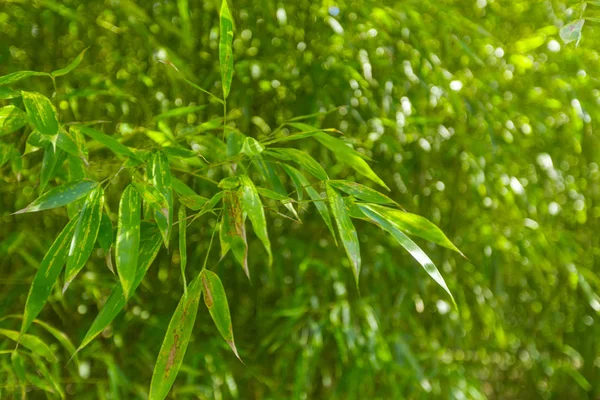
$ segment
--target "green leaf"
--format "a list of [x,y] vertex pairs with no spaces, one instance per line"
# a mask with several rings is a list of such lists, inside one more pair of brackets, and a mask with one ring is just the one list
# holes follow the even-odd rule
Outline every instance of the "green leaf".
[[14,83],[25,78],[33,76],[50,76],[50,74],[44,72],[28,71],[19,71],[0,77],[0,86],[13,84]]
[[132,150],[126,146],[117,141],[113,136],[110,136],[90,127],[82,126],[77,128],[86,135],[100,143],[105,146],[117,155],[121,155],[126,157],[137,158],[136,154]]
[[137,270],[140,240],[141,208],[141,200],[137,191],[133,185],[129,185],[122,194],[119,207],[117,235],[115,247],[115,255],[116,267],[123,290],[126,298],[130,296],[133,283]]
[[371,205],[361,204],[357,204],[361,211],[375,223],[391,234],[401,246],[405,248],[413,257],[425,270],[450,296],[455,306],[457,305],[442,276],[434,264],[424,251],[407,236],[396,226],[388,220]]
[[31,122],[39,132],[45,135],[53,136],[57,134],[59,126],[56,113],[49,99],[41,94],[34,92],[28,92],[22,91],[22,97],[25,108]]
[[[134,293],[160,250],[161,244],[161,235],[155,224],[143,221],[141,225],[140,246],[136,276],[132,286],[130,292]],[[113,288],[103,307],[96,317],[77,350],[78,352],[87,345],[110,324],[119,313],[127,302],[120,282]]]
[[460,250],[455,246],[437,226],[424,217],[399,210],[376,205],[370,205],[368,206],[399,229],[409,235],[417,236],[454,251],[464,256]]
[[332,235],[337,246],[337,241],[330,214],[329,209],[326,204],[326,201],[312,185],[301,172],[291,166],[282,163],[282,167],[288,175],[299,182],[300,186],[304,188],[311,199]]
[[21,333],[25,333],[33,321],[43,308],[58,277],[66,261],[71,240],[79,218],[73,218],[65,227],[55,240],[42,260],[39,266],[30,288],[25,307],[21,329]]
[[330,185],[326,185],[326,189],[333,216],[336,223],[341,240],[352,267],[357,287],[358,285],[361,263],[360,248],[357,233],[346,208],[343,198]]
[[171,178],[172,183],[172,187],[178,195],[183,196],[196,196],[197,194],[193,189],[188,186],[183,182],[177,178],[173,176]]
[[84,49],[81,53],[73,59],[69,65],[64,68],[57,70],[53,71],[50,75],[55,77],[62,76],[67,74],[77,67],[81,62],[83,59],[85,53],[89,48],[89,47]]
[[187,347],[189,343],[196,318],[199,303],[202,290],[202,283],[199,275],[190,284],[187,290],[182,296],[169,324],[155,364],[150,387],[149,400],[162,400],[166,398],[175,380],[181,366]]
[[13,105],[10,105],[0,108],[0,136],[6,135],[11,133],[21,128],[26,125],[29,121],[28,115],[24,111],[17,107]]
[[307,153],[293,148],[279,148],[277,149],[270,149],[265,151],[265,154],[284,161],[293,161],[305,168],[307,171],[320,180],[328,180],[328,175],[319,163]]
[[13,90],[9,88],[1,87],[0,88],[0,100],[4,100],[21,97],[21,92],[19,91]]
[[222,189],[228,190],[232,190],[237,189],[240,185],[239,177],[235,176],[230,176],[232,177],[228,177],[224,178],[219,182],[218,187]]
[[40,175],[40,182],[39,191],[41,195],[43,193],[48,183],[51,178],[55,168],[57,161],[57,155],[56,151],[61,151],[55,149],[53,145],[49,144],[45,146],[44,154]]
[[[26,374],[23,359],[19,353],[16,350],[12,352],[11,356],[11,360],[15,374],[21,383],[22,384],[24,384],[26,379]],[[23,394],[22,398],[25,398],[24,393]]]
[[339,161],[347,164],[360,174],[377,183],[389,191],[390,190],[386,184],[375,174],[371,168],[359,153],[345,144],[342,140],[335,138],[323,132],[319,132],[315,136],[319,142],[330,150]]
[[137,190],[141,196],[144,202],[151,206],[154,210],[163,214],[165,219],[167,218],[168,214],[168,206],[167,201],[163,194],[150,184],[143,182],[134,182],[132,183]]
[[281,202],[286,208],[292,212],[297,220],[300,221],[300,218],[293,206],[293,199],[289,197],[280,194],[269,189],[258,187],[260,188],[256,188],[258,192],[261,196],[269,198]]
[[219,228],[219,235],[221,247],[221,257],[223,257],[228,253],[231,248],[236,259],[240,264],[250,280],[250,276],[247,261],[247,253],[248,251],[246,237],[246,233],[242,208],[240,204],[240,200],[237,191],[230,190],[226,190],[223,199],[223,204],[224,210]]
[[112,222],[107,214],[103,212],[101,221],[97,239],[98,243],[102,249],[106,252],[111,248],[113,241],[113,229]]
[[269,266],[271,266],[273,260],[270,241],[268,235],[266,220],[263,206],[256,188],[254,184],[247,175],[241,175],[240,178],[241,186],[239,190],[242,209],[247,215],[257,236],[263,244],[269,256]]
[[68,255],[65,276],[65,283],[63,289],[63,293],[65,292],[70,283],[84,266],[92,252],[98,233],[102,216],[102,209],[104,201],[104,190],[100,187],[96,187],[88,196],[82,208],[77,226],[73,235]]
[[155,153],[149,162],[149,175],[151,178],[153,185],[164,197],[167,203],[167,212],[157,211],[155,213],[155,218],[163,236],[165,247],[168,248],[168,244],[171,232],[173,217],[173,203],[172,182],[170,168],[167,156],[160,151]]
[[561,38],[564,42],[566,44],[570,43],[574,41],[579,41],[581,38],[581,32],[583,27],[585,23],[585,19],[578,19],[566,25],[561,28],[559,33]]
[[14,213],[14,214],[18,214],[30,212],[35,212],[60,207],[80,199],[88,194],[98,186],[97,182],[85,179],[71,182],[59,187],[54,188],[38,198],[25,208]]
[[183,196],[179,198],[180,202],[187,207],[195,211],[199,210],[207,203],[208,199],[198,195],[194,195],[190,196]]
[[264,149],[264,146],[260,144],[257,140],[251,137],[246,137],[243,143],[241,151],[251,157],[254,156],[258,155],[262,153]]
[[219,52],[219,58],[224,100],[228,97],[230,91],[233,72],[233,49],[232,45],[233,41],[233,19],[228,6],[227,0],[223,0],[220,12],[220,29]]
[[197,155],[194,151],[181,147],[177,147],[165,146],[167,147],[162,147],[161,151],[163,151],[167,156],[171,157],[188,158],[186,159],[197,157]]
[[202,280],[204,301],[215,324],[219,332],[235,354],[237,358],[241,360],[237,351],[235,344],[229,307],[224,287],[218,275],[211,271],[204,269],[200,275]]
[[182,279],[185,291],[187,288],[187,284],[186,280],[185,271],[187,264],[187,255],[186,232],[187,224],[186,211],[184,206],[180,206],[178,214],[179,234],[179,244],[180,266]]
[[207,105],[200,105],[196,106],[189,106],[172,109],[153,117],[157,120],[187,115],[203,109],[207,107]]
[[327,183],[335,188],[355,197],[360,200],[378,204],[397,204],[392,199],[387,196],[382,194],[377,191],[359,183],[343,180],[329,180]]
[[21,335],[17,331],[5,329],[0,329],[0,335],[4,336],[18,343],[24,347],[28,349],[34,353],[44,357],[48,361],[53,363],[58,361],[56,357],[48,345],[39,338],[35,336],[29,334],[25,334]]

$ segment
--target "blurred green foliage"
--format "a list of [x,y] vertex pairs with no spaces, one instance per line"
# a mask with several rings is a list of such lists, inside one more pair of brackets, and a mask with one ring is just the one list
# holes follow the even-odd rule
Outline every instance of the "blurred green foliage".
[[[293,116],[322,112],[308,121],[315,126],[339,129],[359,150],[373,159],[372,168],[392,188],[389,196],[405,208],[438,224],[469,260],[444,248],[419,242],[439,267],[458,304],[458,309],[408,254],[378,228],[356,221],[363,259],[359,293],[341,246],[337,248],[315,208],[300,211],[301,224],[272,211],[269,225],[274,261],[270,270],[261,242],[251,236],[249,266],[254,276],[251,285],[231,256],[215,267],[226,288],[241,364],[229,349],[205,311],[200,311],[172,398],[241,399],[330,398],[575,399],[600,397],[600,202],[600,140],[596,129],[600,112],[600,29],[592,22],[600,13],[597,3],[544,0],[275,2],[235,0],[229,3],[235,26],[233,84],[227,100],[227,124],[254,138],[263,138]],[[27,78],[19,87],[52,96],[63,124],[79,121],[104,121],[101,128],[137,148],[154,148],[172,135],[205,135],[190,145],[210,159],[221,149],[222,105],[186,84],[179,73],[161,61],[171,62],[191,81],[220,97],[218,1],[188,0],[86,0],[3,0],[0,15],[0,76],[19,70],[52,71],[63,67],[89,46],[81,65],[67,76]],[[28,332],[46,340],[60,360],[52,364],[11,356],[14,342],[0,338],[0,398],[19,398],[20,365],[40,384],[29,387],[32,399],[62,392],[68,398],[146,398],[156,356],[182,291],[179,252],[162,250],[124,312],[69,364],[69,341],[38,322]],[[17,331],[31,280],[47,249],[66,223],[66,211],[10,216],[37,198],[42,152],[16,155],[4,144],[0,153],[0,329]],[[79,344],[115,282],[98,248],[63,298],[58,284],[39,318]],[[207,215],[188,227],[187,270],[197,273],[201,268],[217,218]],[[315,141],[293,142],[323,164],[331,178],[361,178]],[[90,173],[102,180],[121,167],[103,146],[90,147]],[[210,197],[221,174],[210,169],[204,180],[173,170],[198,193]],[[560,28],[584,16],[586,20],[578,45],[561,41]],[[185,105],[190,113],[170,118],[162,113]],[[27,136],[4,136],[19,149],[24,149]],[[106,205],[116,213],[119,197],[107,195]],[[121,191],[127,182],[118,176],[110,184]]]

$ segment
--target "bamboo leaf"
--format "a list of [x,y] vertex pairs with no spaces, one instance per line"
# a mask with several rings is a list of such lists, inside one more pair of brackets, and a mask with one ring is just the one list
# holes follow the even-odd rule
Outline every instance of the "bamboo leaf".
[[180,202],[185,206],[191,209],[192,210],[197,211],[201,209],[207,203],[208,199],[198,195],[194,195],[190,196],[183,196],[179,198]]
[[184,289],[187,290],[187,284],[186,280],[185,271],[187,264],[187,250],[186,237],[187,233],[186,230],[187,226],[186,211],[185,207],[181,206],[178,213],[179,235],[179,243],[180,265],[181,273]]
[[264,150],[264,146],[260,144],[257,140],[251,137],[246,137],[242,145],[242,150],[241,148],[242,153],[246,154],[251,157],[254,156],[261,154]]
[[86,48],[81,52],[65,67],[61,69],[53,71],[50,75],[55,77],[62,76],[67,74],[77,67],[81,62],[82,61],[86,51],[90,48]]
[[143,200],[145,202],[149,205],[156,211],[162,213],[167,219],[168,211],[168,206],[166,198],[164,196],[158,189],[151,185],[144,182],[132,182],[133,186],[137,189]]
[[97,239],[98,243],[102,249],[106,252],[108,252],[112,245],[113,241],[113,228],[112,223],[109,217],[106,213],[103,213],[101,221]]
[[[155,224],[143,221],[141,225],[140,246],[136,276],[131,287],[130,294],[134,293],[137,288],[143,279],[150,266],[156,257],[161,246],[161,235]],[[114,286],[108,298],[87,332],[76,352],[78,352],[87,345],[99,334],[106,328],[119,313],[127,302],[121,285],[120,283]]]
[[377,183],[389,191],[389,187],[375,174],[371,168],[359,153],[345,144],[342,140],[335,138],[323,132],[319,132],[315,136],[319,142],[330,150],[339,161],[347,164],[360,174]]
[[293,148],[279,148],[267,150],[264,153],[275,158],[286,161],[293,161],[300,165],[319,180],[328,180],[328,175],[319,163],[307,153]]
[[236,259],[240,264],[250,280],[250,276],[247,261],[247,253],[248,251],[246,237],[246,233],[242,208],[240,204],[240,200],[237,191],[229,190],[225,190],[223,201],[224,210],[219,227],[219,235],[221,247],[221,257],[223,257],[228,253],[231,248]]
[[263,244],[269,256],[269,266],[271,266],[273,260],[270,241],[268,235],[266,220],[263,206],[256,188],[254,184],[247,175],[241,175],[240,178],[241,186],[239,190],[242,209],[247,215],[257,236]]
[[70,283],[84,266],[92,252],[98,233],[102,216],[102,209],[104,201],[104,190],[100,187],[96,187],[88,196],[82,208],[78,222],[74,232],[70,246],[65,275],[65,283],[63,289],[63,293],[65,292]]
[[229,307],[224,287],[219,277],[214,272],[204,269],[200,275],[202,280],[204,301],[215,324],[221,335],[230,347],[236,356],[241,361],[235,345],[231,319]]
[[25,208],[14,213],[14,214],[18,214],[30,212],[35,212],[60,207],[80,199],[88,194],[98,186],[97,182],[85,179],[71,182],[59,187],[52,189],[37,199]]
[[230,91],[233,72],[233,19],[228,6],[227,0],[223,0],[220,12],[220,30],[219,53],[219,58],[223,91],[223,97],[225,100],[228,96]]
[[40,182],[39,191],[41,195],[43,193],[48,183],[51,178],[55,168],[57,161],[57,154],[56,152],[61,150],[56,149],[50,144],[45,147],[41,170],[40,173]]
[[163,195],[166,200],[167,206],[167,212],[156,211],[155,218],[163,236],[165,247],[168,248],[168,244],[171,232],[173,217],[173,204],[172,181],[169,163],[166,155],[159,151],[154,154],[149,163],[150,171],[150,176],[154,187]]
[[26,125],[29,121],[28,115],[24,111],[17,107],[13,105],[7,105],[7,106],[0,108],[0,136],[6,135],[11,133],[21,128]]
[[44,357],[48,361],[53,363],[58,361],[56,357],[53,352],[48,345],[39,338],[35,336],[28,334],[24,334],[22,335],[17,331],[5,329],[0,329],[0,335],[4,336],[18,343],[34,353]]
[[326,189],[333,216],[336,223],[341,240],[352,267],[356,283],[358,285],[361,263],[360,248],[357,233],[346,208],[343,198],[339,194],[338,192],[329,185],[326,185]]
[[198,275],[190,284],[187,290],[182,296],[169,324],[155,364],[150,387],[149,400],[162,400],[166,398],[175,380],[181,366],[188,345],[190,340],[196,317],[202,289],[202,281]]
[[256,188],[259,194],[264,197],[279,201],[290,210],[297,220],[300,221],[300,218],[293,206],[293,199],[268,189],[258,187],[260,188]]
[[28,92],[22,91],[22,97],[25,108],[31,122],[39,132],[45,135],[53,136],[57,134],[59,126],[56,113],[49,99],[41,94],[34,92]]
[[25,307],[21,329],[21,333],[25,333],[33,321],[43,308],[58,277],[66,261],[71,240],[79,218],[73,218],[65,227],[55,240],[42,260],[30,288]]
[[372,203],[381,204],[395,204],[397,203],[387,196],[380,193],[364,185],[354,182],[343,180],[329,180],[327,183],[335,188],[355,197],[358,199]]
[[19,71],[0,77],[0,86],[12,84],[21,80],[28,77],[35,76],[50,76],[50,74],[44,72],[28,71]]
[[361,211],[375,223],[391,234],[398,243],[408,251],[413,257],[425,270],[450,296],[456,307],[456,303],[442,276],[437,268],[424,251],[399,229],[394,224],[389,221],[380,213],[370,205],[362,204],[357,204]]
[[128,147],[118,142],[115,138],[97,130],[86,126],[82,126],[77,128],[86,135],[100,143],[105,146],[109,149],[115,154],[136,159],[137,157],[135,153]]
[[115,248],[115,255],[116,267],[123,290],[126,298],[130,296],[133,283],[137,270],[140,240],[141,208],[141,200],[137,191],[133,185],[128,185],[122,195],[119,206],[118,227]]

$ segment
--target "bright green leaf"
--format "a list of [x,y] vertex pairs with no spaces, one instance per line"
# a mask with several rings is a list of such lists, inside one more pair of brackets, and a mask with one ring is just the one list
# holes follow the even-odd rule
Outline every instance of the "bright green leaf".
[[22,91],[22,97],[25,108],[31,122],[39,132],[45,135],[53,136],[57,134],[59,126],[56,113],[49,99],[41,94],[34,92],[28,92]]
[[62,76],[67,74],[77,67],[81,62],[83,59],[85,53],[88,49],[90,47],[86,48],[81,52],[73,59],[69,65],[64,68],[51,72],[51,75],[55,77]]
[[30,350],[34,353],[44,357],[44,358],[50,362],[57,362],[57,359],[53,352],[48,345],[39,338],[35,336],[29,334],[25,334],[21,335],[17,331],[5,329],[0,329],[0,335],[4,336],[18,343],[24,347]]
[[29,121],[28,115],[24,111],[17,107],[13,105],[7,105],[7,106],[0,108],[0,136],[6,135],[11,133],[21,128],[26,125]]
[[364,185],[354,182],[343,180],[329,180],[327,183],[335,188],[355,197],[360,200],[380,204],[397,204],[387,196],[380,193]]
[[137,158],[136,154],[128,147],[118,142],[115,138],[97,130],[86,126],[82,126],[77,128],[86,135],[105,146],[109,149],[115,154],[133,158]]
[[115,246],[115,255],[116,267],[123,290],[126,298],[130,296],[133,283],[137,270],[140,240],[141,208],[141,200],[139,194],[133,185],[129,185],[124,191],[121,197],[119,209],[117,235]]
[[185,274],[185,270],[187,265],[187,228],[187,224],[186,211],[184,206],[180,206],[178,214],[179,234],[179,244],[180,266],[183,285],[185,290],[187,290],[187,283]]
[[247,215],[257,236],[263,244],[269,256],[269,267],[272,263],[272,256],[270,240],[269,240],[265,215],[261,200],[254,184],[249,177],[245,175],[241,175],[240,178],[241,186],[239,192],[242,209]]
[[33,76],[50,76],[50,74],[44,72],[28,71],[19,71],[0,77],[0,86],[13,84],[14,83],[25,78]]
[[167,203],[167,212],[156,211],[155,218],[162,233],[165,245],[168,249],[168,244],[171,232],[173,217],[173,195],[171,173],[168,158],[164,153],[158,151],[153,156],[149,162],[149,177],[151,178],[153,185],[164,197]]
[[87,179],[83,179],[77,181],[71,182],[59,187],[53,189],[41,196],[25,208],[14,213],[14,214],[18,214],[30,212],[35,212],[60,207],[80,199],[88,194],[98,186],[98,183]]
[[270,149],[265,151],[265,154],[284,161],[293,161],[300,165],[319,180],[328,180],[328,175],[319,163],[307,153],[303,151],[292,148],[279,148],[277,149]]
[[230,91],[233,72],[233,19],[226,0],[222,0],[222,4],[220,12],[220,28],[219,51],[219,58],[224,100],[228,97]]

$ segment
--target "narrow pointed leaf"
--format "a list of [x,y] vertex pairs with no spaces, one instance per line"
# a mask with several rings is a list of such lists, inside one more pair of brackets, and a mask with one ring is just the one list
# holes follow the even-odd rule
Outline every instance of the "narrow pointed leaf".
[[171,177],[172,187],[179,196],[193,196],[198,195],[196,192],[182,181],[177,178],[173,176]]
[[29,117],[24,111],[17,107],[13,105],[10,105],[0,108],[0,136],[6,135],[11,133],[21,128],[26,125],[29,121]]
[[25,307],[21,329],[21,333],[25,333],[33,321],[43,308],[58,277],[65,263],[73,234],[79,218],[73,218],[65,227],[55,240],[41,262],[30,288]]
[[323,132],[319,132],[315,136],[319,142],[330,150],[340,162],[347,164],[360,174],[377,183],[389,191],[389,187],[375,173],[359,153],[345,144],[342,140],[335,138]]
[[269,256],[269,267],[272,263],[272,256],[270,240],[269,240],[265,215],[262,203],[256,188],[254,184],[247,175],[242,175],[240,178],[241,186],[239,190],[242,209],[247,215],[257,236],[263,244]]
[[50,76],[49,74],[44,72],[28,71],[19,71],[0,77],[0,86],[9,85],[25,78],[33,76]]
[[185,290],[187,290],[187,284],[186,280],[185,271],[187,264],[187,234],[186,230],[187,227],[186,210],[184,206],[181,206],[178,213],[179,235],[179,243],[180,265],[181,273],[183,285]]
[[130,296],[133,283],[137,270],[140,240],[141,208],[141,200],[139,194],[133,185],[128,185],[122,195],[119,206],[118,227],[115,248],[115,255],[116,267],[123,290],[126,298]]
[[224,211],[221,220],[219,234],[221,246],[221,257],[224,257],[231,248],[237,261],[239,262],[247,276],[250,277],[247,261],[247,256],[248,250],[247,246],[245,226],[242,207],[240,201],[237,191],[230,190],[226,190],[223,200]]
[[52,145],[47,145],[44,151],[44,155],[42,163],[40,174],[40,184],[39,189],[40,195],[44,191],[48,183],[51,178],[55,168],[57,161],[57,151],[61,151],[59,149],[55,149]]
[[162,213],[165,217],[166,220],[168,213],[168,206],[167,201],[163,194],[156,188],[153,186],[143,182],[134,182],[133,185],[139,193],[144,201],[158,212]]
[[303,174],[295,168],[285,164],[282,164],[283,169],[291,176],[295,177],[295,178],[306,191],[314,204],[332,235],[337,246],[337,241],[330,213],[326,203],[327,199],[323,198],[315,188],[314,188]]
[[109,217],[106,213],[103,213],[98,234],[97,241],[100,246],[104,251],[108,252],[112,245],[113,241],[113,228],[112,223]]
[[78,222],[71,242],[66,266],[64,292],[70,283],[84,266],[92,252],[98,233],[102,216],[102,209],[104,201],[104,193],[102,187],[96,187],[88,196],[82,208]]
[[51,75],[55,77],[62,76],[67,74],[77,67],[80,64],[83,59],[85,53],[89,48],[90,47],[86,48],[77,56],[64,68],[51,72]]
[[22,97],[25,108],[31,122],[38,131],[43,134],[53,136],[57,134],[59,129],[56,113],[49,99],[41,94],[34,92],[28,92],[22,91]]
[[304,168],[319,180],[328,180],[328,175],[319,163],[307,153],[303,151],[292,148],[281,148],[279,149],[274,149],[266,150],[265,153],[275,158],[286,161],[293,161],[300,165]]
[[343,180],[329,180],[328,184],[335,188],[348,194],[360,200],[372,203],[381,204],[397,204],[392,199],[387,196],[382,194],[377,191],[359,183]]
[[197,195],[194,195],[190,196],[181,196],[179,199],[182,204],[188,208],[195,211],[201,210],[204,205],[208,202],[208,199],[204,197]]
[[437,268],[424,251],[396,226],[385,218],[385,217],[370,205],[362,204],[357,204],[361,211],[375,223],[391,234],[398,243],[408,251],[411,255],[425,270],[449,295],[456,307],[455,301],[442,276]]
[[[130,295],[136,290],[160,250],[161,244],[161,235],[155,224],[147,222],[142,222],[140,246],[136,276],[130,291]],[[124,294],[121,284],[115,285],[103,307],[96,317],[77,350],[79,351],[86,346],[111,323],[123,308],[127,301]]]
[[41,196],[25,208],[14,213],[14,214],[18,214],[30,212],[35,212],[60,207],[80,199],[88,194],[98,186],[97,182],[85,179],[71,182],[59,187],[53,189]]
[[198,275],[190,284],[187,290],[182,296],[169,324],[155,364],[150,387],[149,400],[162,400],[166,398],[175,380],[181,366],[187,347],[189,343],[196,318],[197,313],[202,290],[202,281]]
[[133,158],[137,158],[134,152],[128,147],[124,145],[119,142],[112,136],[106,134],[90,127],[82,126],[77,129],[79,129],[86,135],[107,147],[109,149],[115,154]]
[[223,97],[225,100],[228,96],[230,91],[233,72],[233,19],[226,0],[222,0],[222,4],[220,12],[220,29],[219,52],[219,58],[223,91]]
[[168,249],[168,244],[171,232],[173,217],[173,195],[171,174],[168,159],[166,155],[159,151],[155,153],[149,163],[151,177],[153,185],[164,197],[167,203],[167,212],[165,213],[157,211],[155,214],[156,221],[163,235],[165,245]]
[[238,359],[240,358],[235,345],[232,325],[229,307],[224,287],[219,277],[214,272],[204,269],[201,274],[204,301],[215,324],[221,335],[230,347]]
[[24,334],[22,335],[17,331],[5,329],[0,329],[0,335],[4,336],[16,342],[18,341],[20,345],[21,345],[34,353],[43,357],[50,362],[56,362],[57,358],[56,357],[48,345],[36,336],[28,334]]
[[356,230],[349,215],[343,199],[339,193],[328,184],[326,188],[329,201],[334,219],[336,223],[341,240],[347,255],[353,268],[354,275],[357,286],[359,278],[361,264],[361,260],[359,242]]
[[300,221],[300,217],[293,206],[293,199],[289,197],[280,194],[271,190],[264,188],[257,188],[258,193],[262,196],[268,198],[279,201],[289,210],[290,210],[297,220]]

